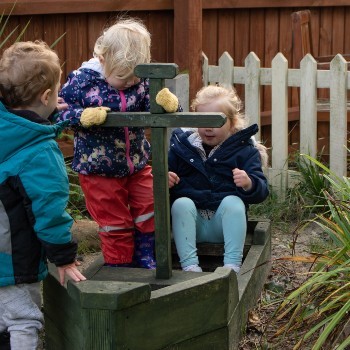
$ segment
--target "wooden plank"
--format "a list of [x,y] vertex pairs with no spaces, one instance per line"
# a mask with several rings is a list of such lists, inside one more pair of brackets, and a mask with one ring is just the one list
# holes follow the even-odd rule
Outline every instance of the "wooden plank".
[[333,18],[332,13],[333,9],[331,8],[324,8],[326,9],[322,9],[320,20],[320,45],[319,52],[320,56],[327,55],[332,53],[332,34]]
[[[345,25],[344,23],[345,28],[349,28],[350,24],[350,7],[346,7],[345,10],[345,15],[344,13],[345,19]],[[350,37],[349,35],[345,35],[344,40],[344,51],[342,51],[346,53],[350,52]]]
[[217,43],[218,55],[222,55],[225,51],[229,53],[231,57],[235,57],[235,42],[234,38],[235,32],[235,23],[234,10],[221,10],[217,12],[220,19],[218,22],[218,30]]
[[2,0],[0,6],[0,13],[3,12],[8,15],[13,4],[17,3],[13,12],[14,15],[33,14],[52,14],[65,13],[114,12],[118,11],[122,12],[131,11],[149,11],[173,9],[173,5],[171,0],[159,0],[155,1],[143,0],[130,0],[127,2],[123,2],[112,0],[99,0],[98,2],[90,0]]
[[330,168],[338,177],[347,176],[347,151],[346,147],[347,143],[347,106],[346,102],[347,98],[347,80],[346,82],[347,68],[346,61],[339,54],[331,61],[331,75],[330,102],[331,106],[330,117]]
[[156,276],[160,279],[169,279],[172,274],[171,245],[170,234],[170,209],[168,183],[168,170],[167,153],[168,149],[167,142],[167,130],[164,128],[152,128],[151,131],[153,155],[152,156],[152,163],[158,165],[153,167],[154,187],[153,185],[154,201],[155,223],[155,234],[157,263]]
[[87,49],[88,45],[87,40],[88,40],[87,36],[81,34],[81,28],[87,28],[87,15],[82,15],[78,16],[72,15],[66,15],[66,33],[65,37],[66,49],[66,64],[65,68],[68,73],[75,69],[79,68],[84,61],[91,57],[91,53],[87,58]]
[[[142,349],[161,349],[171,344],[175,344],[215,330],[226,326],[229,312],[238,304],[238,298],[236,276],[226,269],[221,268],[220,273],[216,272],[200,276],[190,281],[180,283],[164,288],[153,291],[152,296],[149,303],[142,303],[134,306],[130,311],[123,314],[124,322],[117,325],[117,333],[122,334],[127,349],[139,349],[139,340],[143,339]],[[157,333],[157,337],[149,337],[155,329],[164,330]],[[210,318],[202,316],[210,313]],[[189,315],[192,317],[183,317]],[[166,317],[159,316],[166,315]]]
[[32,40],[30,41],[39,40],[44,40],[44,32],[43,17],[39,16],[29,17],[31,16],[23,16],[19,18],[19,26],[23,29],[30,20],[30,25],[27,27],[25,31],[22,39],[23,41],[27,41]]
[[[44,34],[44,40],[48,45],[52,45],[59,37],[65,33],[65,17],[62,15],[49,15],[44,17],[43,24],[45,29]],[[66,39],[64,35],[55,46],[54,49],[59,56],[62,69],[61,81],[63,84],[66,80],[67,73],[65,60],[66,54]],[[72,149],[70,153],[72,154]]]
[[317,95],[316,74],[317,64],[313,57],[308,53],[303,59],[300,64],[301,68],[300,73],[301,77],[300,96],[300,128],[301,132],[300,137],[300,153],[308,154],[315,158],[317,154],[317,134],[316,136],[317,128]]
[[[249,119],[251,124],[256,123],[261,126],[260,109],[260,88],[259,79],[260,61],[258,57],[254,53],[250,53],[247,57],[245,61],[245,65],[247,72],[246,76],[245,89],[245,113]],[[255,135],[257,140],[261,141],[261,131],[260,129],[256,135]]]
[[68,295],[73,298],[80,308],[89,309],[114,310],[120,310],[131,307],[136,304],[143,302],[149,301],[151,294],[151,289],[148,283],[131,282],[127,283],[109,280],[95,281],[88,280],[82,284],[76,283],[68,283],[67,288]]
[[[292,41],[291,22],[290,9],[280,9],[279,12],[280,21],[279,22],[279,50],[289,62],[289,67],[293,67],[292,60]],[[288,88],[288,105],[289,107],[293,106],[297,106],[299,101],[298,96],[296,89]]]
[[[249,41],[250,36],[249,33],[250,22],[249,17],[249,11],[245,9],[240,9],[235,11],[235,34],[234,38],[235,44],[235,52],[234,61],[236,66],[244,66],[244,61],[249,51],[250,44]],[[244,101],[245,97],[244,93],[245,93],[243,85],[235,85],[236,90],[239,97]]]
[[[173,25],[171,17],[174,15],[172,13],[168,13],[164,11],[154,11],[149,14],[148,27],[146,28],[150,31],[152,43],[151,47],[152,53],[152,60],[155,62],[169,62],[168,52],[168,48],[171,47],[173,48],[173,38],[169,36],[173,33],[168,29]],[[166,48],[166,50],[163,49]]]
[[220,34],[218,32],[218,18],[217,11],[213,10],[211,11],[207,11],[203,10],[203,16],[202,21],[203,33],[205,33],[204,37],[202,33],[203,40],[203,44],[202,48],[208,58],[210,64],[218,64],[218,59],[221,54],[222,53],[218,53],[218,49],[216,44],[217,38]]
[[250,41],[249,50],[250,52],[254,52],[260,60],[261,66],[265,68],[265,57],[264,53],[265,47],[265,34],[266,36],[265,27],[265,13],[259,9],[253,9],[249,11],[250,17],[249,25],[250,23],[249,32],[249,43]]
[[[266,34],[265,43],[265,67],[270,67],[273,59],[278,51],[278,36],[276,39],[276,33],[278,33],[279,27],[279,20],[278,11],[273,9],[267,9],[265,16],[265,30]],[[268,86],[264,90],[264,97],[263,95],[264,103],[264,111],[272,110],[271,99],[271,90]]]
[[339,53],[347,53],[344,49],[344,39],[345,35],[344,31],[345,25],[345,21],[344,8],[342,7],[340,8],[335,8],[334,7],[332,17],[333,15],[332,22],[332,53],[336,54]]
[[[127,2],[123,2],[112,0],[99,0],[98,4],[92,0],[2,0],[0,7],[0,12],[4,11],[5,15],[9,13],[12,6],[16,1],[16,7],[14,13],[22,15],[27,14],[48,14],[61,13],[114,12],[119,11],[123,12],[136,11],[172,10],[174,6],[174,2],[170,0],[159,0],[155,1],[143,0],[130,0]],[[282,2],[278,0],[217,0],[214,2],[211,0],[203,0],[203,9],[227,9],[250,8],[267,8],[316,7],[330,7],[349,6],[349,0],[337,0],[337,3],[332,0],[320,0],[316,2],[313,0],[294,0],[286,2]]]
[[189,99],[192,100],[195,96],[196,92],[201,88],[202,84],[201,63],[202,55],[202,0],[176,0],[174,3],[174,60],[179,66],[181,71],[186,70],[189,74],[190,78]]
[[[151,79],[171,79],[175,77],[178,73],[178,67],[176,64],[162,63],[155,63],[153,64],[142,64],[138,65],[135,69],[135,73],[138,77],[145,78],[147,77]],[[156,103],[153,103],[152,106],[154,108],[159,107]],[[153,82],[156,83],[156,81]],[[158,85],[157,88],[159,88]],[[153,99],[152,102],[154,102]],[[158,89],[157,92],[159,91]]]
[[87,33],[86,32],[87,38],[87,51],[89,55],[86,59],[92,58],[93,54],[94,48],[95,43],[98,37],[103,34],[103,30],[113,24],[114,24],[114,20],[108,20],[109,16],[109,13],[105,13],[101,12],[103,13],[94,13],[93,15],[89,14],[87,17],[87,21],[88,25],[86,29]]
[[272,167],[275,173],[271,183],[274,188],[280,196],[281,201],[285,195],[286,179],[286,171],[288,167],[288,146],[287,142],[288,138],[288,129],[287,86],[287,81],[288,63],[282,54],[278,54],[272,61],[272,79],[273,83],[272,88],[272,138],[273,142],[272,157]]
[[133,126],[141,126],[152,127],[156,126],[161,127],[210,127],[208,126],[217,127],[221,127],[225,121],[225,115],[221,113],[203,112],[195,112],[189,113],[183,112],[180,114],[175,113],[157,114],[151,114],[147,112],[134,112],[129,114],[120,112],[108,112],[106,122],[102,125],[105,127],[126,126],[124,125]]

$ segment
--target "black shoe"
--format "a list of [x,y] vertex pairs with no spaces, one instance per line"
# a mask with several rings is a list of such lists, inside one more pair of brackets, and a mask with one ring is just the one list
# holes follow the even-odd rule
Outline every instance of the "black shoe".
[[0,334],[0,350],[11,350],[10,341],[10,334],[6,331],[1,333]]

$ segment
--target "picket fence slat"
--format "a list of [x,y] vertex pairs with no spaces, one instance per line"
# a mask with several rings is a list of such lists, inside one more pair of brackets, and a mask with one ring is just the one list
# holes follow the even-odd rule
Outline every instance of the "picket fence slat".
[[300,153],[307,154],[315,158],[317,154],[317,86],[316,82],[317,66],[316,60],[308,53],[303,59],[300,64],[300,71],[303,78],[300,84]]
[[[249,119],[252,124],[255,123],[259,125],[261,124],[260,113],[260,86],[259,82],[260,60],[255,53],[250,53],[245,60],[246,74],[245,95],[245,99],[251,102],[245,106],[245,112]],[[259,131],[256,135],[256,139],[260,140],[260,128]]]
[[[301,62],[300,69],[294,69],[288,68],[288,60],[279,52],[272,60],[271,68],[260,67],[260,60],[256,54],[252,52],[245,58],[245,67],[233,67],[234,61],[228,53],[224,52],[220,58],[218,66],[210,65],[207,58],[203,53],[203,85],[219,83],[232,85],[241,84],[245,85],[245,111],[251,123],[256,123],[260,126],[261,103],[260,86],[272,85],[272,121],[271,129],[272,135],[271,168],[266,169],[270,183],[279,193],[283,193],[288,186],[295,184],[297,177],[293,171],[293,179],[288,168],[288,87],[295,87],[300,88],[300,153],[310,154],[313,158],[317,156],[317,112],[324,108],[330,108],[330,168],[337,176],[347,176],[347,91],[350,86],[350,74],[347,70],[345,59],[339,54],[332,60],[330,70],[317,70],[316,62],[310,54],[306,55]],[[330,104],[322,106],[317,101],[317,92],[319,88],[330,89]]]
[[330,68],[331,72],[330,87],[330,108],[331,106],[330,115],[330,168],[338,175],[345,175],[347,170],[347,150],[346,152],[347,131],[347,62],[339,53],[331,62]]

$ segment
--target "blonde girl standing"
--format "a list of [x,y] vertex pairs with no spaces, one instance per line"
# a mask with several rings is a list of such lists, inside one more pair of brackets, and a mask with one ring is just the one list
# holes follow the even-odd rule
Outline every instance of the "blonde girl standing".
[[80,184],[84,193],[88,211],[98,224],[102,251],[106,266],[135,266],[154,270],[156,266],[154,254],[154,227],[153,182],[151,167],[147,164],[150,156],[150,146],[144,134],[144,128],[132,127],[103,128],[98,125],[105,121],[107,110],[122,112],[132,112],[149,111],[150,106],[149,95],[149,79],[140,79],[134,75],[134,69],[138,64],[149,63],[151,39],[150,34],[144,25],[136,19],[129,18],[120,20],[110,27],[97,39],[94,49],[94,57],[70,74],[60,93],[60,95],[68,105],[68,109],[60,113],[60,120],[69,120],[74,133],[74,157],[72,165],[73,170],[79,173]]

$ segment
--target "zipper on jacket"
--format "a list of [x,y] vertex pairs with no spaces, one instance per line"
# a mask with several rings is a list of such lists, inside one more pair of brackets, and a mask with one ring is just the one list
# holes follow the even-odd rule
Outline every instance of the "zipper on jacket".
[[[127,162],[129,169],[130,174],[133,174],[134,170],[134,165],[130,157],[130,146],[129,129],[128,127],[124,127],[125,139],[125,143],[126,147],[125,152]],[[124,92],[121,90],[119,90],[119,92],[121,100],[121,111],[124,112],[126,111],[127,104]]]

